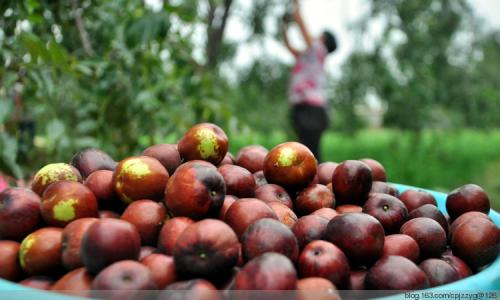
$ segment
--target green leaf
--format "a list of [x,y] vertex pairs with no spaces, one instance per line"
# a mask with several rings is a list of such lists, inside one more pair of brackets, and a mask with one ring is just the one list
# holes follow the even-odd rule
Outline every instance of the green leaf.
[[0,133],[0,143],[2,151],[0,158],[7,167],[12,174],[17,178],[22,178],[23,173],[20,167],[16,162],[18,149],[18,146],[16,138],[8,135],[4,133]]
[[4,98],[0,98],[0,124],[3,124],[11,114],[11,113],[13,109],[13,101],[12,101],[9,99]]
[[46,127],[47,136],[48,136],[50,140],[54,141],[59,139],[64,135],[65,131],[65,127],[64,123],[61,120],[55,119],[49,122]]

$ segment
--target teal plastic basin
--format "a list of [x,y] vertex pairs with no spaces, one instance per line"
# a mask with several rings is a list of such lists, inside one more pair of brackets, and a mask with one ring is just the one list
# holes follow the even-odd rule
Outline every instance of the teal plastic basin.
[[[493,263],[479,273],[456,282],[425,290],[428,291],[487,291],[500,290],[500,255]],[[29,288],[10,282],[0,279],[0,299],[4,300],[11,299],[25,299],[31,297],[36,297],[33,299],[50,300],[56,300],[83,299],[81,298],[68,296]],[[447,195],[443,193],[429,190],[421,189],[431,193],[435,198],[438,204],[438,208],[443,212],[447,212],[445,204]],[[497,211],[490,210],[489,216],[497,226],[500,226],[500,215]],[[393,184],[401,192],[410,189],[420,189],[416,187],[399,184]]]

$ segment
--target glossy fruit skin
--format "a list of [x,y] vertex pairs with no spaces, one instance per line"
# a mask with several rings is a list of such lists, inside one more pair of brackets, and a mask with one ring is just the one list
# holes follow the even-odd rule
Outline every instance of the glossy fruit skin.
[[364,158],[359,160],[369,166],[372,172],[373,177],[373,181],[377,181],[386,182],[387,178],[385,169],[381,163],[376,160],[369,158]]
[[224,274],[229,272],[237,264],[239,255],[239,244],[237,236],[231,228],[225,223],[219,220],[213,219],[206,219],[197,222],[186,228],[177,240],[174,250],[174,260],[177,273],[186,278],[209,278],[218,274]]
[[241,167],[234,165],[223,165],[218,168],[219,173],[223,176],[226,187],[226,194],[235,196],[239,198],[243,198],[254,197],[256,185],[255,180],[252,173],[245,169]]
[[80,173],[76,168],[71,165],[64,163],[52,163],[54,164],[49,164],[41,168],[35,175],[31,184],[31,188],[34,192],[40,196],[42,196],[45,189],[53,183],[63,180],[70,181],[78,182],[82,182],[82,177]]
[[11,281],[18,281],[23,275],[23,271],[20,265],[18,258],[20,246],[18,242],[6,240],[0,240],[0,279],[3,279]]
[[50,290],[52,285],[53,285],[54,281],[53,279],[45,276],[31,276],[19,282],[19,286],[20,285],[31,288],[42,290]]
[[350,274],[349,285],[349,289],[352,290],[365,290],[365,280],[366,276],[369,272],[365,270],[351,270]]
[[165,288],[164,292],[160,294],[159,299],[162,300],[189,300],[193,299],[202,300],[219,300],[223,299],[219,293],[216,287],[210,282],[204,279],[190,279],[192,280],[178,281],[170,284]]
[[363,211],[363,207],[358,205],[348,204],[344,204],[336,207],[335,209],[338,214],[353,213],[360,213]]
[[221,162],[218,165],[219,167],[223,165],[235,165],[235,159],[233,155],[228,151]]
[[125,210],[121,216],[121,219],[127,221],[136,226],[137,229],[141,237],[141,241],[142,245],[156,245],[157,243],[158,235],[165,219],[166,214],[166,210],[163,205],[151,200],[137,200],[130,204]]
[[152,274],[156,284],[159,289],[164,289],[167,285],[172,283],[177,280],[176,276],[174,260],[172,256],[168,256],[163,254],[154,253],[147,256],[140,260],[141,263],[147,267],[148,267]]
[[446,209],[451,219],[453,220],[457,218],[461,215],[467,212],[472,211],[478,211],[483,213],[488,214],[490,209],[490,202],[488,196],[485,192],[480,186],[473,184],[467,184],[454,190],[449,193],[446,199]]
[[100,210],[98,213],[98,217],[102,219],[105,218],[110,218],[119,219],[121,215],[113,211],[107,210]]
[[400,233],[408,235],[416,241],[420,249],[421,258],[438,257],[445,251],[447,242],[446,233],[439,223],[432,219],[424,217],[419,217],[408,221],[401,226]]
[[257,187],[259,187],[263,185],[268,184],[268,183],[262,170],[261,170],[254,173],[253,174],[256,184]]
[[384,256],[370,269],[366,277],[365,282],[367,289],[390,290],[415,290],[424,289],[430,287],[429,281],[424,271],[407,258],[400,256]]
[[81,260],[80,251],[81,245],[84,235],[86,231],[92,224],[98,220],[97,218],[82,218],[73,221],[66,226],[63,230],[62,235],[62,262],[64,266],[67,270],[71,270],[84,266]]
[[106,267],[97,275],[92,283],[92,298],[103,298],[98,291],[102,290],[107,291],[105,295],[107,299],[135,299],[134,294],[140,294],[136,291],[143,290],[152,290],[157,289],[157,287],[151,272],[147,267],[137,261],[129,260],[121,260],[123,261],[118,261]]
[[265,218],[264,219],[260,219],[251,224],[245,231],[241,240],[243,257],[245,261],[248,261],[263,254],[263,253],[272,252],[283,254],[293,262],[297,261],[299,253],[299,249],[296,237],[288,227],[275,219]]
[[288,227],[291,228],[294,226],[298,219],[297,215],[289,208],[285,205],[281,203],[277,202],[273,202],[266,204],[274,211],[277,216],[279,221],[284,224]]
[[445,252],[441,257],[441,259],[445,261],[451,265],[457,272],[459,276],[460,280],[461,279],[471,276],[473,274],[471,269],[470,268],[463,260],[456,256],[450,253],[448,254]]
[[470,211],[472,212],[467,212],[461,215],[451,223],[451,225],[449,228],[449,232],[450,236],[452,236],[455,229],[463,223],[471,219],[476,218],[483,218],[487,220],[492,220],[485,214],[480,212],[474,211]]
[[84,234],[80,251],[82,263],[91,274],[98,274],[101,270],[118,261],[125,260],[137,260],[140,253],[140,236],[138,231],[135,226],[126,221],[115,219],[99,219],[90,226]]
[[[292,290],[296,289],[297,281],[297,274],[293,263],[285,256],[281,254],[270,252],[254,258],[250,261],[240,270],[236,276],[234,286],[234,290]],[[269,280],[269,278],[273,278],[273,280]]]
[[371,215],[377,219],[383,226],[386,234],[397,233],[402,225],[408,218],[408,212],[406,206],[400,200],[393,196],[386,194],[372,193],[363,206],[363,213]]
[[76,168],[82,174],[83,178],[87,178],[90,174],[98,170],[109,170],[113,171],[117,164],[109,155],[102,151],[97,149],[87,149],[82,151],[81,151],[74,155],[70,162],[70,164]]
[[460,279],[458,272],[449,264],[445,261],[440,259],[435,258],[431,258],[423,261],[419,264],[419,268],[423,270],[426,274],[429,281],[431,287],[433,287],[449,283],[456,281]]
[[294,205],[295,209],[299,215],[306,215],[310,214],[319,209],[324,208],[331,208],[335,207],[335,199],[333,194],[325,185],[319,184],[314,184],[307,187],[300,192],[294,201]]
[[173,174],[177,168],[182,162],[180,155],[177,149],[177,144],[158,144],[150,146],[143,151],[143,155],[152,157],[158,160],[167,170],[169,174]]
[[156,248],[152,246],[141,246],[139,255],[138,260],[140,261],[147,256],[156,252],[157,252],[157,248]]
[[85,186],[90,189],[100,204],[101,203],[110,202],[116,200],[117,196],[114,190],[113,183],[113,171],[107,170],[97,170],[89,175],[85,180],[84,183]]
[[403,234],[394,234],[385,236],[383,256],[390,255],[396,255],[405,257],[409,259],[415,263],[418,263],[420,256],[420,249],[416,241],[411,237],[407,235]]
[[278,218],[274,212],[267,204],[262,201],[255,198],[243,198],[235,202],[228,210],[225,217],[225,221],[235,232],[240,239],[244,232],[251,224],[260,219],[267,218],[272,218],[277,220]]
[[[311,215],[316,215],[324,218],[328,220],[330,220],[339,215],[339,214],[335,209],[329,208],[321,208],[312,213]],[[359,212],[361,212],[360,210]]]
[[69,272],[62,277],[51,286],[50,290],[59,292],[65,294],[82,297],[90,297],[90,292],[93,280],[93,276],[88,273],[85,268],[79,268]]
[[188,130],[178,143],[177,147],[180,155],[184,161],[199,160],[205,160],[215,165],[219,164],[225,156],[228,150],[228,139],[225,133],[221,128],[214,124],[208,123],[201,123],[194,126]]
[[174,216],[184,216],[195,220],[199,220],[208,217],[217,217],[223,204],[224,198],[226,194],[226,187],[223,176],[217,170],[214,166],[209,166],[207,162],[192,161],[194,162],[184,164],[179,167],[169,180],[165,192],[165,198],[164,202],[169,212]]
[[147,199],[158,200],[163,197],[166,185],[169,178],[169,174],[165,168],[157,159],[147,156],[134,156],[123,159],[119,162],[114,171],[113,178],[113,185],[116,193],[122,201],[128,204],[136,200]]
[[28,189],[20,188],[8,188],[1,192],[0,193],[0,239],[9,239],[19,241],[21,240],[36,229],[41,219],[40,206],[41,199],[38,195]]
[[408,219],[411,219],[419,217],[427,217],[433,219],[439,223],[448,235],[448,226],[449,228],[448,222],[443,214],[436,206],[429,204],[425,204],[415,209],[408,215]]
[[332,181],[333,172],[338,165],[338,163],[334,162],[323,162],[318,165],[317,170],[318,182],[321,184],[326,185]]
[[158,241],[158,251],[167,255],[172,256],[174,252],[174,248],[178,238],[187,227],[196,221],[186,217],[174,217],[174,218],[167,220],[162,227],[159,234]]
[[227,211],[232,204],[238,200],[238,198],[234,196],[230,195],[226,195],[224,199],[223,205],[220,210],[219,214],[219,218],[220,220],[224,220]]
[[433,195],[423,190],[409,189],[400,194],[399,199],[404,203],[410,213],[414,209],[426,204],[431,204],[437,207],[437,203]]
[[263,170],[264,160],[269,151],[261,145],[249,145],[241,148],[237,155],[235,160],[235,164],[244,168],[248,170],[252,173],[255,173]]
[[287,142],[278,145],[269,151],[264,160],[264,174],[268,182],[280,185],[286,189],[291,188],[295,189],[304,187],[312,181],[316,174],[317,168],[316,160],[313,154],[305,145],[295,142]]
[[367,198],[372,186],[373,178],[371,169],[363,162],[354,160],[348,160],[339,164],[333,173],[332,182],[332,186],[335,197],[338,204],[352,204],[363,205]]
[[309,277],[322,277],[328,279],[337,287],[341,289],[347,288],[349,281],[350,267],[349,262],[342,250],[333,244],[326,241],[316,240],[306,245],[302,251],[298,263],[298,269],[299,273],[302,278]]
[[78,182],[68,181],[59,181],[50,185],[45,191],[42,197],[40,209],[43,219],[49,226],[64,227],[68,224],[77,219],[98,217],[98,206],[97,201],[92,191],[82,184]]
[[452,236],[451,243],[451,248],[454,254],[466,262],[471,268],[476,269],[492,262],[497,258],[500,252],[500,229],[492,222],[483,218],[474,218],[460,224],[455,230]]
[[388,194],[395,197],[399,197],[399,191],[393,186],[392,185],[385,182],[379,181],[373,181],[371,191],[370,189],[370,194],[373,193],[379,193]]
[[282,187],[276,184],[264,184],[264,185],[257,187],[255,191],[255,197],[267,203],[274,202],[279,202],[285,205],[291,209],[293,209],[293,202],[290,196],[286,190]]
[[309,278],[304,278],[297,281],[297,290],[298,294],[297,296],[297,300],[339,300],[341,299],[336,287],[328,280],[324,278],[318,277],[307,277]]
[[350,213],[337,216],[329,221],[325,235],[325,239],[336,245],[345,253],[352,265],[368,265],[375,262],[382,254],[384,243],[384,229],[378,220],[369,215],[361,213]]
[[319,240],[323,239],[329,220],[325,218],[319,216],[313,215],[307,215],[299,218],[295,225],[292,227],[292,231],[296,237],[299,245],[299,249],[303,249],[307,244],[315,240]]
[[62,228],[46,227],[35,231],[26,237],[21,243],[19,253],[19,261],[22,268],[28,275],[47,275],[58,271],[62,265],[61,257],[62,241]]

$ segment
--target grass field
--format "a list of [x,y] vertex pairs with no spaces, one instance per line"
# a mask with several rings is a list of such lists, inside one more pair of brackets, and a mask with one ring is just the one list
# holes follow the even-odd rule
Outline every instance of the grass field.
[[[474,131],[470,130],[450,131],[430,131],[417,135],[401,131],[383,129],[385,130],[369,130],[361,131],[352,136],[331,132],[327,132],[322,141],[322,149],[323,161],[333,161],[340,162],[347,159],[358,159],[368,157],[378,160],[385,166],[389,181],[411,185],[446,192],[466,183],[474,183],[483,187],[489,195],[492,205],[496,210],[500,210],[500,130],[488,131]],[[271,133],[263,135],[245,134],[230,137],[232,153],[236,154],[241,147],[251,144],[260,144],[270,149],[274,146],[291,138],[282,133]]]

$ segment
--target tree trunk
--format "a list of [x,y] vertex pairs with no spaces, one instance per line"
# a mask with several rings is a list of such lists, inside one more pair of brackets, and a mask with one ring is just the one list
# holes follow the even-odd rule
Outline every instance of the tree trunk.
[[208,0],[209,10],[207,16],[207,31],[206,54],[207,59],[206,62],[206,66],[205,66],[207,70],[212,70],[218,65],[218,61],[220,56],[219,52],[222,44],[225,29],[230,12],[233,0],[224,0],[224,3],[220,6],[217,5],[214,0]]

